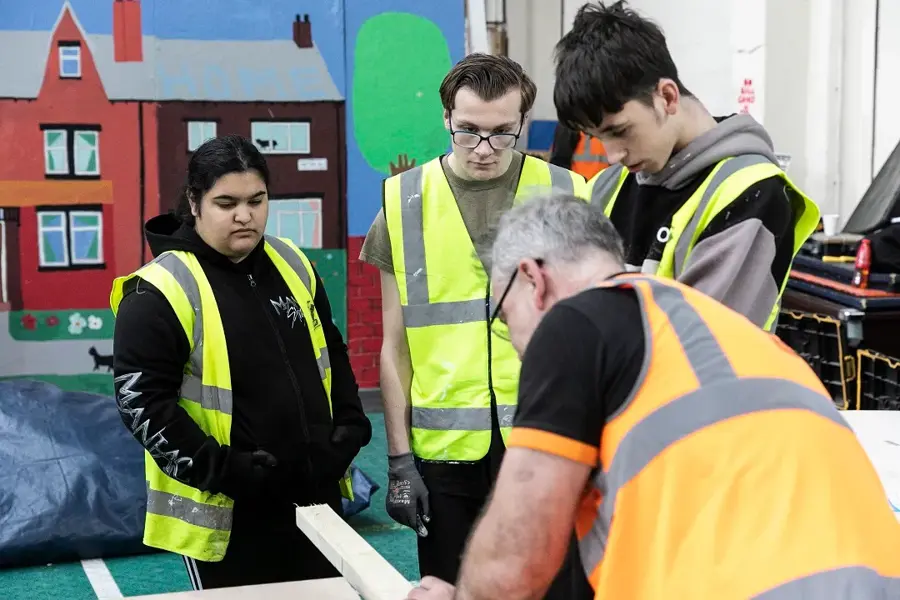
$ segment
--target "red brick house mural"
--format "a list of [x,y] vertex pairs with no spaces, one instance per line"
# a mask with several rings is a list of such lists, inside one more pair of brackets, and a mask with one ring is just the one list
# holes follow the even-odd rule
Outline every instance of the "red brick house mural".
[[[26,308],[37,310],[70,307],[101,307],[107,300],[112,274],[140,266],[140,246],[132,241],[140,216],[138,102],[113,102],[104,87],[91,46],[70,10],[65,9],[52,33],[23,32],[17,44],[3,44],[8,48],[16,47],[23,57],[22,68],[33,70],[27,76],[0,83],[17,87],[2,94],[6,99],[0,100],[0,139],[13,142],[0,144],[0,204],[4,212],[4,302],[14,310]],[[25,59],[40,46],[43,60]]]
[[[344,250],[346,243],[344,101],[312,39],[312,21],[302,14],[278,29],[289,33],[282,39],[247,41],[163,39],[143,34],[141,0],[111,0],[112,34],[87,34],[67,1],[50,31],[0,31],[0,48],[16,48],[15,76],[0,81],[0,254],[0,377],[35,373],[80,374],[93,372],[96,356],[110,355],[113,319],[107,303],[113,278],[132,271],[151,258],[142,237],[144,220],[175,207],[191,152],[209,137],[232,132],[250,137],[267,157],[272,176],[268,232],[290,238],[314,256],[317,248]],[[0,66],[13,67],[12,57],[0,57]],[[346,309],[338,303],[337,312],[343,319]]]

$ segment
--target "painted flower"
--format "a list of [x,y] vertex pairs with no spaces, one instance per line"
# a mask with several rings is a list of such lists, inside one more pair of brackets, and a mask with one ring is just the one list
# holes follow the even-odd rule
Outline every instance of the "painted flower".
[[98,330],[102,328],[103,322],[102,318],[91,314],[88,318],[87,323],[88,328],[92,330]]
[[69,320],[70,324],[68,328],[69,333],[73,335],[80,335],[83,331],[83,329],[87,326],[87,322],[81,314],[77,312],[70,315]]
[[47,316],[45,320],[45,324],[50,327],[55,327],[59,324],[59,320],[57,316],[55,315],[49,315],[51,316]]
[[37,319],[31,313],[21,316],[21,323],[24,328],[28,330],[34,330],[37,325]]

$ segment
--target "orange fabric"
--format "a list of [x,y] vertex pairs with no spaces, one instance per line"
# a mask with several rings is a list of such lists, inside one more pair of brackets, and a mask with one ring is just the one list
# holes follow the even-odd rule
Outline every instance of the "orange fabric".
[[507,443],[507,447],[521,447],[544,452],[584,464],[590,467],[596,466],[597,454],[597,448],[563,436],[549,432],[525,427],[518,427],[511,430]]
[[[698,600],[751,597],[788,582],[838,567],[866,566],[885,576],[900,577],[900,525],[891,510],[879,478],[853,432],[840,421],[821,382],[804,360],[743,317],[695,290],[671,280],[636,274],[619,277],[603,286],[631,287],[639,293],[647,326],[647,364],[630,402],[604,425],[598,456],[612,495],[611,521],[601,527],[600,493],[592,483],[581,500],[575,530],[583,545],[594,543],[587,534],[609,528],[600,552],[581,551],[597,598],[690,598]],[[609,467],[630,459],[617,454],[630,433],[644,425],[640,444],[630,443],[630,457],[639,470],[615,488],[616,470]],[[684,414],[685,401],[702,397],[718,412],[718,402],[742,412],[729,417]],[[712,363],[697,360],[715,352],[730,380],[702,385],[696,370]],[[662,288],[675,289],[682,299],[671,314],[680,319],[676,326],[656,299]],[[793,404],[799,387],[818,413],[801,405],[769,407],[765,390],[787,390],[778,397],[783,403]],[[678,410],[659,425],[659,437],[646,437],[648,422],[675,401]],[[685,436],[663,441],[665,436],[694,419],[699,424]],[[686,312],[695,318],[688,332],[679,336]],[[633,457],[650,451],[646,465]],[[707,369],[702,376],[715,378],[715,372]]]
[[604,145],[599,139],[591,137],[584,133],[581,133],[578,145],[574,151],[571,170],[581,175],[588,181],[599,172],[609,166]]

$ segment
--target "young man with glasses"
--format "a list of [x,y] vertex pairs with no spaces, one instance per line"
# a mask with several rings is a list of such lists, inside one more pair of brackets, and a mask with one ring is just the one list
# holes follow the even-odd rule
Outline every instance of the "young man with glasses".
[[[455,581],[465,541],[490,491],[502,457],[515,410],[520,362],[507,337],[491,334],[491,287],[486,267],[492,232],[502,214],[536,190],[556,189],[585,197],[585,181],[580,175],[514,150],[536,95],[535,84],[516,62],[501,56],[471,54],[449,71],[440,88],[445,124],[453,142],[451,152],[384,181],[383,205],[364,242],[360,259],[380,269],[383,307],[383,343],[380,368],[389,454],[389,486],[386,503],[391,518],[417,531],[420,573]],[[573,597],[568,589],[560,597]]]

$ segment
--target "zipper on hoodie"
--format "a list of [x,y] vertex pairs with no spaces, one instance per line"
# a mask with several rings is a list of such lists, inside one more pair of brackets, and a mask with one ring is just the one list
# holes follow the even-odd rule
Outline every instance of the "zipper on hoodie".
[[[263,309],[269,323],[273,330],[284,361],[284,365],[290,379],[296,395],[298,408],[300,412],[300,424],[307,445],[306,451],[312,443],[306,421],[306,415],[304,403],[300,387],[293,369],[290,363],[285,345],[279,330],[269,311],[264,299],[260,295],[257,288],[257,284],[251,273],[247,274],[249,284],[255,295],[263,305]],[[311,458],[308,451],[304,455],[311,478],[314,474]]]

